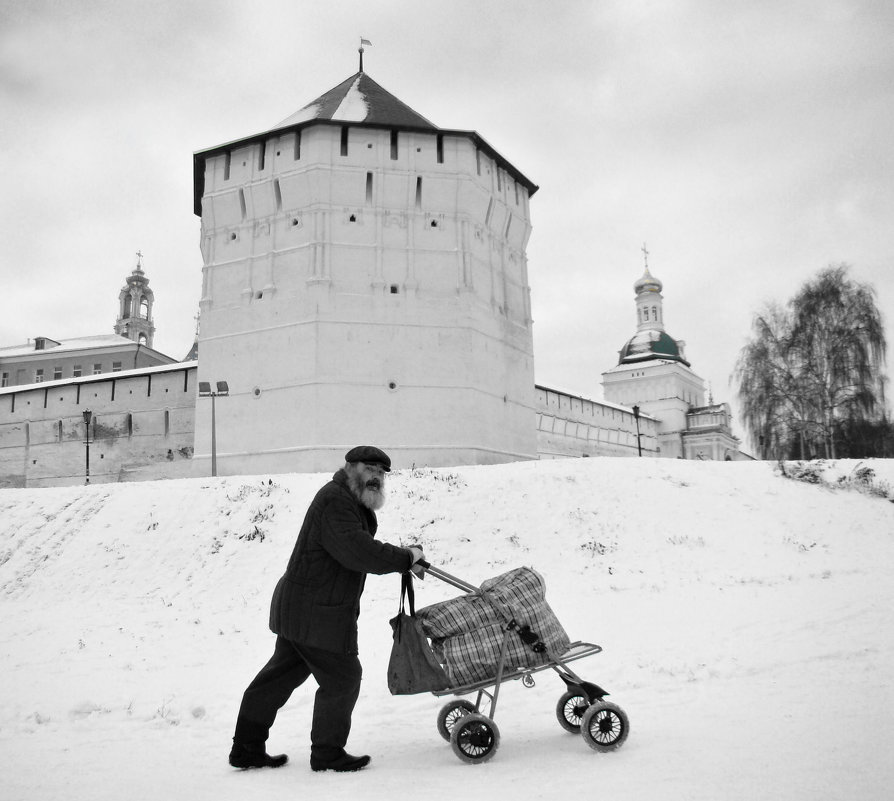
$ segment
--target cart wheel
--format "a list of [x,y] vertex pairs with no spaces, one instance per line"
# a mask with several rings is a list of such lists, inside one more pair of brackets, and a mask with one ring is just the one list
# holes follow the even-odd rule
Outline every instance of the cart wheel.
[[593,749],[597,751],[610,751],[619,748],[627,738],[629,731],[629,721],[625,712],[614,703],[603,701],[599,701],[590,706],[584,713],[581,719],[581,734],[586,743]]
[[589,705],[588,699],[579,692],[567,691],[560,698],[557,704],[556,713],[559,724],[570,733],[579,734],[581,730],[581,720]]
[[470,713],[476,712],[476,706],[467,700],[463,699],[449,702],[441,708],[437,718],[437,728],[439,733],[445,740],[449,742],[451,738],[451,733],[456,722],[462,717]]
[[471,713],[461,717],[455,724],[451,733],[451,745],[454,752],[461,761],[471,764],[480,764],[490,759],[495,753],[499,745],[500,739],[499,730],[494,721],[483,715],[476,713]]

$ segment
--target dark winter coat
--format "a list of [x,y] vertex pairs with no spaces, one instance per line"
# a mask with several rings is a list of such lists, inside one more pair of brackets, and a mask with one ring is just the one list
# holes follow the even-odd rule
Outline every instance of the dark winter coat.
[[354,654],[358,652],[357,620],[360,609],[360,600],[367,573],[382,574],[410,569],[412,558],[410,550],[374,540],[378,522],[374,513],[361,504],[350,491],[345,470],[340,470],[317,494],[309,507],[285,573],[275,588],[271,604],[270,627],[273,632],[295,642],[337,653]]

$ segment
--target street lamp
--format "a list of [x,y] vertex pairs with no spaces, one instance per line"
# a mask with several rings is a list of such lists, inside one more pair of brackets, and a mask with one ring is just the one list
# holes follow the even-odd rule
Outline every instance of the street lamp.
[[634,405],[632,409],[635,421],[637,434],[637,438],[638,456],[642,457],[641,439],[639,422],[640,414],[640,408],[638,405]]
[[86,465],[86,480],[85,482],[88,486],[90,482],[90,459],[89,455],[90,435],[90,427],[93,415],[92,411],[88,409],[83,411],[83,417],[85,424]]
[[217,477],[216,442],[216,431],[215,398],[218,396],[228,396],[229,392],[227,381],[216,381],[216,391],[212,391],[210,382],[199,382],[199,397],[210,397],[212,401],[211,434],[211,441],[212,477]]

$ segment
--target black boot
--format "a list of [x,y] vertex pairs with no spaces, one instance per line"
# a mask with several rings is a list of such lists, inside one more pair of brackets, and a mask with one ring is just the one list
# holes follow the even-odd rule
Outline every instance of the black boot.
[[285,764],[288,760],[287,755],[283,754],[273,756],[266,754],[265,743],[253,743],[241,744],[234,741],[233,746],[229,755],[229,764],[236,768],[242,769],[267,767],[276,768]]
[[338,772],[348,772],[360,770],[370,763],[371,757],[367,755],[361,756],[354,756],[344,752],[341,755],[333,759],[325,760],[311,755],[310,764],[313,771],[319,771],[332,770]]

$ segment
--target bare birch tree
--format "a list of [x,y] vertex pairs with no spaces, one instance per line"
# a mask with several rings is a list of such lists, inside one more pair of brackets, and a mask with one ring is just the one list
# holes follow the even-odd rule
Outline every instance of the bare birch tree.
[[801,459],[815,455],[819,446],[826,457],[836,458],[835,432],[845,421],[851,424],[885,418],[884,367],[886,344],[881,316],[875,302],[874,288],[849,279],[846,264],[826,268],[803,287],[784,309],[772,303],[753,319],[752,338],[739,355],[733,378],[737,381],[743,421],[762,458],[783,458],[798,452]]

